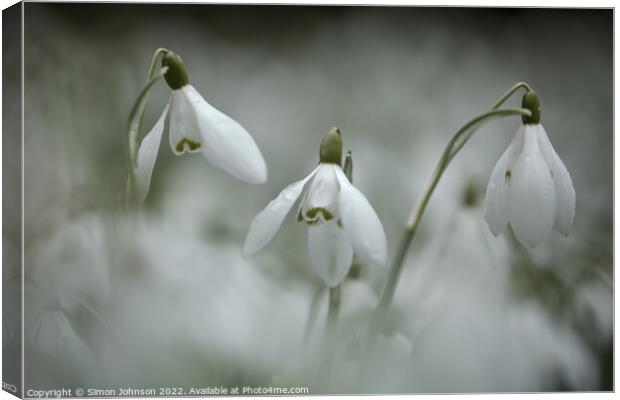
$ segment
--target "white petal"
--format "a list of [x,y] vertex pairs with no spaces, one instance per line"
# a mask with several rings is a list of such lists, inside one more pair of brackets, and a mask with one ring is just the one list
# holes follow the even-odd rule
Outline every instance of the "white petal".
[[330,220],[337,216],[338,209],[339,185],[336,176],[335,168],[340,168],[333,164],[328,163],[326,164],[320,164],[317,173],[310,186],[302,204],[302,215],[304,220],[313,222],[319,219],[326,220]]
[[255,217],[252,222],[244,243],[243,250],[243,256],[248,257],[262,249],[273,237],[281,225],[283,221],[302,191],[304,186],[308,180],[312,178],[318,169],[318,166],[305,179],[290,184]]
[[385,233],[382,224],[374,210],[364,195],[348,181],[344,173],[340,167],[336,167],[335,170],[340,185],[339,208],[339,213],[344,228],[356,254],[364,260],[381,266],[385,265],[387,256],[387,245]]
[[186,152],[193,153],[200,151],[204,144],[201,136],[196,114],[183,88],[172,91],[170,102],[169,142],[172,150],[176,155],[180,155]]
[[152,129],[143,139],[138,150],[137,161],[137,165],[134,172],[136,179],[136,193],[139,203],[142,203],[146,198],[150,184],[152,173],[158,152],[165,123],[165,119],[169,108],[167,104],[160,117]]
[[251,135],[238,123],[213,107],[190,85],[186,85],[181,89],[186,95],[193,107],[195,112],[203,142],[203,154],[215,166],[248,183],[264,183],[267,178],[267,166],[261,153]]
[[524,129],[522,125],[516,132],[510,145],[500,158],[494,168],[487,186],[485,201],[485,217],[492,233],[496,236],[503,232],[508,222],[509,198],[508,193],[509,184],[511,176],[511,170],[518,155],[521,151],[523,146],[523,141]]
[[299,203],[298,208],[296,213],[296,217],[300,223],[303,219],[303,212],[302,212],[306,199],[308,195],[308,190],[305,190],[302,197],[301,201]]
[[517,159],[511,173],[509,188],[510,201],[509,208],[509,220],[518,239],[530,247],[535,247],[546,238],[553,228],[556,210],[556,203],[555,190],[550,171],[539,149],[536,133],[531,124],[527,124],[525,128],[523,150]]
[[320,224],[309,226],[308,237],[308,247],[313,267],[328,287],[335,287],[343,281],[350,268],[353,257],[353,251],[346,234],[343,228],[339,227],[335,221],[331,221]]
[[543,125],[536,125],[538,142],[542,153],[551,171],[553,177],[556,194],[556,217],[554,227],[556,230],[565,235],[569,234],[575,215],[575,192],[570,175],[564,164],[555,151],[545,131]]

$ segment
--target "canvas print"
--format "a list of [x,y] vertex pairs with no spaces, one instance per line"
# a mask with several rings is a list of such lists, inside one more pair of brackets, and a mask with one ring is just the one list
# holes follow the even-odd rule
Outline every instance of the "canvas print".
[[613,15],[612,9],[164,4],[27,2],[3,11],[3,372],[3,390],[20,397],[92,397],[549,392],[613,390]]

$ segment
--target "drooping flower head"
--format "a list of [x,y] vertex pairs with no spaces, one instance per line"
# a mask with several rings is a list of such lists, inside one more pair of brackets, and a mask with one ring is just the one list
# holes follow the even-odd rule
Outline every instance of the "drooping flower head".
[[137,166],[135,172],[139,200],[143,201],[147,194],[154,165],[164,129],[166,117],[169,113],[169,142],[173,153],[177,155],[200,152],[215,166],[248,183],[264,183],[267,178],[267,168],[263,157],[251,135],[238,123],[209,104],[190,83],[187,71],[180,57],[171,51],[166,51],[162,59],[162,66],[167,68],[164,78],[171,90],[170,99],[152,130],[144,137],[138,151]]
[[385,265],[387,253],[387,247],[384,229],[376,213],[366,198],[346,177],[341,167],[342,153],[342,139],[339,128],[333,128],[324,138],[320,147],[320,163],[306,178],[289,185],[253,219],[243,247],[244,256],[247,257],[259,251],[272,239],[296,201],[301,195],[301,200],[297,214],[298,221],[308,224],[308,247],[313,267],[326,284],[331,287],[338,285],[344,278],[349,270],[354,252],[362,260],[378,265]]
[[485,203],[486,219],[493,234],[497,237],[510,224],[517,238],[530,247],[538,246],[549,234],[554,229],[565,235],[569,234],[575,215],[575,192],[569,173],[554,149],[540,121],[540,106],[537,94],[530,90],[523,96],[522,107],[532,111],[531,117],[523,116],[523,124],[517,131],[510,145],[495,166],[488,184]]

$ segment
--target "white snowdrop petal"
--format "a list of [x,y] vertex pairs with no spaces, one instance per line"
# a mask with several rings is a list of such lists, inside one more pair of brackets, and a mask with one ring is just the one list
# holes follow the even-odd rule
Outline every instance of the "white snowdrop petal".
[[557,209],[556,214],[556,218],[554,228],[559,232],[566,236],[570,233],[574,219],[576,203],[576,195],[570,175],[561,160],[556,156],[556,160],[554,168],[554,181],[556,192],[556,205]]
[[308,235],[308,248],[313,267],[317,273],[328,287],[334,287],[343,281],[350,268],[353,257],[353,251],[346,234],[343,228],[339,227],[336,222],[332,221],[309,226]]
[[517,159],[511,173],[509,193],[510,197],[509,212],[509,219],[515,234],[520,241],[531,247],[535,247],[545,239],[554,227],[556,204],[555,190],[550,171],[539,149],[536,133],[530,125],[526,125],[524,136],[523,150]]
[[180,89],[172,91],[170,102],[169,135],[169,143],[174,154],[180,155],[186,152],[193,153],[200,151],[203,145],[203,142],[195,112],[187,95],[184,89],[187,85]]
[[301,216],[303,219],[303,207],[307,198],[309,190],[305,190],[302,196],[302,198],[298,205],[298,206],[295,216],[296,214],[296,218],[298,218]]
[[136,180],[136,193],[139,203],[142,203],[146,198],[150,184],[152,173],[158,152],[165,124],[165,120],[169,107],[167,104],[160,117],[152,129],[143,139],[140,145],[137,156],[137,164],[134,172]]
[[381,266],[385,266],[387,255],[387,243],[384,229],[376,213],[364,195],[350,183],[339,166],[335,166],[335,171],[340,185],[339,208],[339,213],[344,228],[356,254],[364,260]]
[[575,214],[575,192],[570,175],[564,164],[558,156],[549,139],[543,126],[536,124],[538,142],[542,153],[551,171],[553,177],[556,194],[556,217],[554,227],[556,230],[564,235],[568,235],[571,229]]
[[318,169],[318,166],[305,178],[289,185],[254,218],[250,226],[243,248],[243,256],[248,257],[262,249],[273,237],[281,225],[284,219],[301,193],[307,181],[312,178]]
[[509,201],[509,187],[511,176],[511,169],[518,155],[522,151],[524,130],[522,126],[516,132],[511,143],[506,151],[501,156],[494,168],[489,181],[485,198],[485,217],[492,233],[496,236],[503,232],[508,222]]
[[334,164],[320,164],[316,175],[312,181],[302,205],[302,215],[306,221],[315,221],[320,218],[323,220],[330,220],[337,215],[338,208],[339,186],[334,167]]
[[492,233],[496,236],[503,232],[508,221],[508,179],[506,177],[509,166],[510,156],[509,158],[510,147],[503,154],[495,166],[488,184],[485,199],[485,217],[490,229]]
[[539,147],[541,153],[545,161],[550,168],[554,167],[553,166],[553,155],[555,151],[549,140],[545,131],[541,124],[537,124],[533,125],[528,125],[531,130],[535,132],[536,137]]
[[258,147],[250,134],[238,123],[228,116],[213,107],[190,85],[186,85],[181,89],[186,95],[195,112],[203,144],[202,151],[206,158],[215,166],[248,183],[264,183],[267,178],[267,167],[264,159]]

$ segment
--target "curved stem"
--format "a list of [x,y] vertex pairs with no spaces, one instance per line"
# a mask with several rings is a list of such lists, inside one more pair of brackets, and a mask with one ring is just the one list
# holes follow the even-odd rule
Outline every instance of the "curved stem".
[[149,71],[147,77],[147,83],[151,81],[155,75],[157,58],[158,58],[160,54],[164,54],[168,52],[169,52],[169,50],[165,48],[160,48],[156,49],[152,57],[152,59],[149,67]]
[[137,161],[138,144],[140,127],[149,92],[156,82],[163,77],[167,70],[167,67],[163,67],[159,73],[154,75],[140,93],[131,110],[126,131],[125,138],[126,155],[129,177],[127,186],[126,201],[129,202],[133,200],[135,192],[135,175],[134,171]]
[[518,90],[523,87],[527,92],[532,91],[531,87],[526,83],[524,82],[520,82],[516,84],[505,93],[491,108],[491,110],[494,110],[498,108],[509,98]]
[[519,108],[508,108],[506,109],[496,109],[480,115],[469,122],[452,138],[448,145],[450,148],[450,153],[446,165],[451,161],[473,135],[481,123],[502,117],[515,115],[516,116],[530,116],[531,114],[530,110]]
[[[521,88],[523,88],[527,91],[532,91],[531,87],[525,82],[519,82],[511,88],[491,107],[491,111],[496,110],[508,100],[515,92]],[[455,156],[466,143],[473,134],[474,130],[470,131],[469,135],[462,135],[460,141],[454,146],[450,160]]]
[[373,314],[368,332],[367,351],[370,352],[374,344],[384,313],[391,305],[399,278],[403,267],[408,248],[416,232],[418,226],[432,194],[444,172],[451,161],[478,128],[484,123],[496,118],[508,116],[531,116],[530,111],[525,109],[496,109],[482,114],[474,118],[458,130],[446,147],[440,158],[429,182],[420,199],[411,213],[400,241],[383,294],[379,303]]
[[[156,69],[157,61],[160,55],[169,52],[169,50],[165,48],[157,48],[153,54],[150,64],[147,76],[147,85],[154,78],[157,70]],[[140,118],[138,129],[138,133],[142,132],[143,125],[144,119],[143,113]]]

